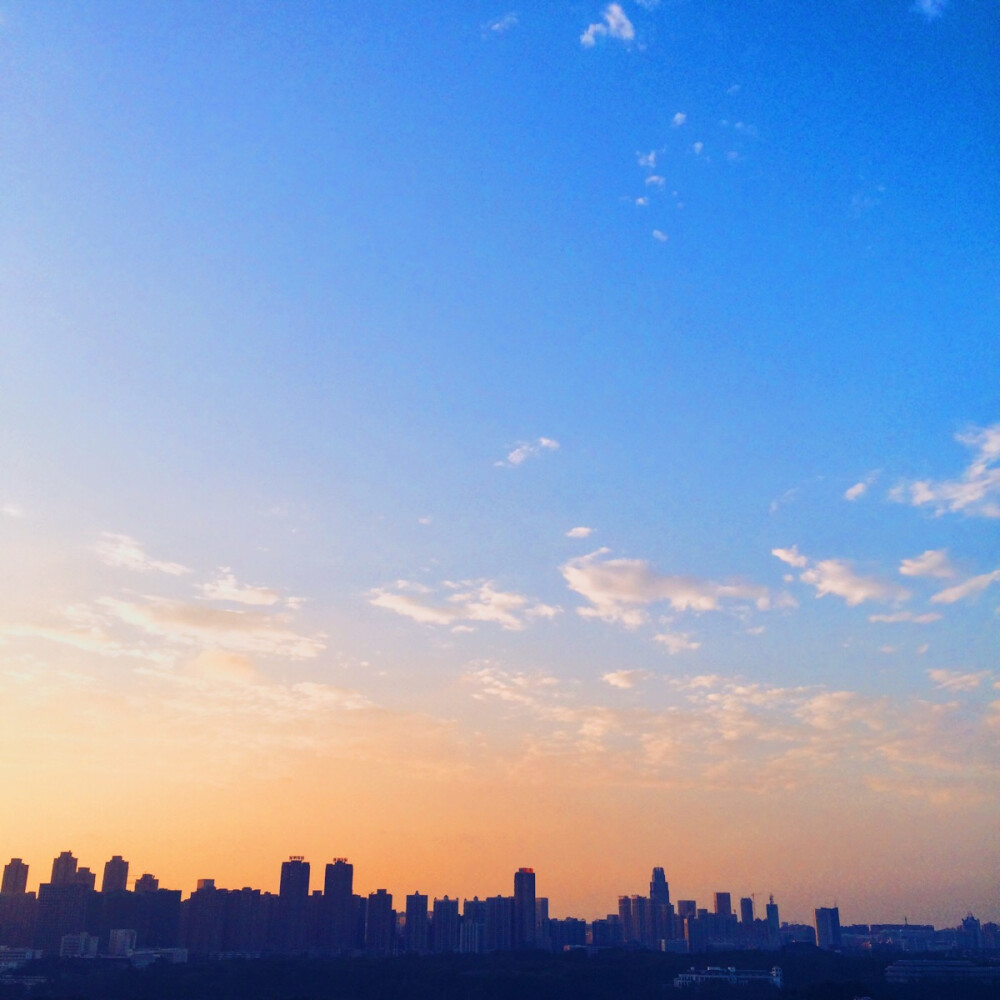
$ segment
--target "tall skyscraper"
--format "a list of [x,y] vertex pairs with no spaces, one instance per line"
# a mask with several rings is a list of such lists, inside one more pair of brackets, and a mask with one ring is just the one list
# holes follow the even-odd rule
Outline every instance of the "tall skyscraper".
[[665,878],[664,869],[660,867],[654,867],[652,871],[652,879],[650,883],[650,901],[656,905],[670,905],[670,899],[669,886]]
[[153,875],[149,873],[144,873],[136,882],[134,888],[135,893],[139,894],[157,892],[159,888],[159,883],[157,878]]
[[452,899],[446,896],[442,899],[435,899],[433,905],[432,931],[433,945],[433,951],[438,954],[454,952],[458,950],[459,938],[459,919],[458,898]]
[[748,926],[752,925],[754,921],[754,903],[752,897],[742,897],[740,901],[740,919],[742,924]]
[[731,895],[729,892],[716,892],[714,896],[715,912],[715,916],[726,917],[732,916]]
[[287,953],[300,953],[308,948],[307,922],[306,911],[309,892],[310,864],[301,856],[291,856],[288,861],[282,863],[281,868],[279,895],[279,910],[281,921],[281,932],[275,942],[279,949]]
[[355,906],[353,892],[353,866],[344,858],[336,858],[326,866],[324,884],[325,940],[322,947],[328,947],[336,953],[348,953],[353,950],[355,934]]
[[766,906],[766,919],[769,941],[773,944],[778,942],[780,935],[780,927],[778,906],[774,901],[773,895],[770,895],[768,904]]
[[529,950],[536,947],[535,925],[536,921],[536,891],[534,870],[530,868],[520,868],[514,875],[514,911],[513,944],[515,950]]
[[26,890],[28,871],[29,866],[19,858],[13,858],[4,868],[2,882],[0,886],[0,895],[8,896],[25,894]]
[[106,863],[104,869],[101,889],[102,893],[116,892],[126,890],[129,863],[120,856],[115,855]]
[[838,907],[822,908],[814,909],[817,946],[823,950],[835,950],[840,948],[841,942],[839,911]]
[[375,955],[391,955],[395,949],[395,912],[392,907],[392,896],[384,889],[379,889],[374,893],[370,893],[367,899],[364,942],[366,951]]
[[428,902],[427,895],[416,892],[406,896],[406,916],[404,930],[404,947],[407,952],[421,954],[427,952],[429,943]]
[[679,900],[677,906],[677,913],[679,917],[686,917],[695,918],[697,914],[696,900]]
[[78,861],[70,851],[64,851],[53,861],[50,885],[69,885],[75,883]]

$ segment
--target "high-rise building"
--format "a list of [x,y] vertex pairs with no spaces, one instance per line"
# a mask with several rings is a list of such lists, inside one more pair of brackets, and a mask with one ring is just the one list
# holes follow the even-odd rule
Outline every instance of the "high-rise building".
[[69,885],[75,883],[78,861],[70,851],[64,851],[53,861],[50,885]]
[[375,955],[391,955],[395,949],[396,914],[392,907],[392,896],[384,889],[379,889],[367,897],[364,943],[366,951]]
[[282,863],[281,868],[279,894],[280,931],[274,943],[281,952],[296,954],[308,949],[307,917],[307,902],[309,894],[310,864],[301,856],[291,856],[288,861]]
[[144,873],[136,882],[134,888],[134,892],[138,894],[156,892],[159,888],[159,883],[157,878],[153,875],[149,873]]
[[670,899],[669,886],[665,878],[664,869],[661,867],[654,867],[652,871],[652,879],[650,883],[650,892],[649,897],[652,903],[658,905],[670,905]]
[[677,907],[677,915],[682,918],[687,917],[695,918],[697,914],[697,906],[695,900],[678,900]]
[[770,894],[768,903],[766,906],[766,919],[769,943],[773,945],[779,941],[780,937],[780,926],[778,905],[774,902],[774,896]]
[[427,952],[429,943],[428,904],[428,895],[417,892],[406,896],[406,904],[404,932],[404,949],[408,952],[421,954]]
[[716,916],[724,917],[728,917],[732,914],[731,895],[729,892],[716,892],[714,896],[714,903],[715,907],[714,912]]
[[129,863],[120,856],[116,855],[106,862],[104,869],[101,889],[102,893],[126,891]]
[[353,892],[353,866],[344,858],[336,858],[326,866],[324,884],[324,925],[323,936],[327,939],[321,942],[321,946],[341,955],[353,951],[355,938],[355,904]]
[[513,944],[515,950],[529,950],[536,947],[536,887],[534,870],[530,868],[520,868],[514,875],[514,911]]
[[76,871],[74,879],[75,884],[79,885],[89,890],[94,890],[96,883],[96,874],[87,867],[81,867]]
[[457,952],[459,943],[459,919],[458,898],[452,899],[446,896],[442,899],[435,899],[433,905],[432,928],[433,950],[437,954]]
[[752,897],[742,897],[740,900],[740,916],[741,924],[748,926],[752,925],[754,921],[754,902]]
[[488,952],[513,950],[514,901],[513,897],[496,896],[485,899],[484,950]]
[[4,868],[2,882],[0,886],[0,895],[8,896],[25,894],[26,890],[29,866],[19,858],[13,858]]
[[823,950],[836,950],[840,948],[841,942],[839,907],[829,907],[815,908],[815,920],[816,942],[818,947]]

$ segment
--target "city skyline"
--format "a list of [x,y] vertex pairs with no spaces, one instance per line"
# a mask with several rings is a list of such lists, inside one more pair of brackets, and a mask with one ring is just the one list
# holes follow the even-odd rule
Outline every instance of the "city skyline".
[[[153,871],[138,872],[124,856],[117,854],[93,870],[70,850],[62,850],[52,861],[48,874],[40,868],[35,876],[28,875],[33,866],[22,857],[13,857],[4,865],[1,895],[37,894],[41,884],[80,885],[102,893],[154,891],[161,888],[176,891],[185,898],[205,887],[228,891],[251,889],[277,897],[340,896],[359,893],[362,898],[374,893],[388,893],[390,900],[409,900],[414,896],[426,901],[488,899],[490,893],[421,891],[417,886],[388,888],[376,878],[369,887],[354,880],[355,867],[348,857],[336,857],[313,864],[305,855],[290,855],[277,867],[278,879],[262,886],[238,881],[226,886],[214,876],[202,875],[193,884],[179,887],[161,880]],[[667,905],[681,917],[703,912],[729,917],[743,925],[757,920],[778,921],[775,893],[757,890],[734,894],[718,888],[695,899],[682,883],[668,881],[663,866],[654,866],[645,899],[655,905]],[[537,900],[544,899],[546,918],[599,920],[604,913],[571,913],[558,901],[537,892],[535,868],[519,867],[512,875],[510,950],[519,950],[530,937],[528,927],[534,924]],[[821,913],[836,912],[839,927],[839,902],[835,893],[828,906],[816,904],[806,913],[782,913],[783,923],[804,924]],[[643,895],[632,891],[638,882],[627,893],[620,888],[609,896],[608,914],[614,910],[609,903]],[[848,922],[891,925],[909,920],[905,914],[894,921],[863,919]],[[955,913],[968,914],[972,911],[955,900]],[[293,936],[296,918],[289,918]],[[950,918],[953,924],[959,920],[959,915]],[[941,925],[952,926],[947,919]]]
[[0,15],[0,597],[0,803],[6,852],[127,859],[168,885],[278,885],[274,858],[343,856],[394,893],[422,892],[508,894],[509,873],[530,866],[562,913],[592,913],[661,864],[690,898],[772,894],[800,918],[836,901],[879,922],[953,923],[964,911],[1000,918],[1000,284],[997,0],[868,0],[816,5],[784,0],[654,0],[374,5],[4,0]]

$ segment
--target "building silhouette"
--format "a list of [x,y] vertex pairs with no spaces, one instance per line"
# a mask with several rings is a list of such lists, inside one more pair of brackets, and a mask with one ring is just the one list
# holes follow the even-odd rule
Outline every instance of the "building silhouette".
[[105,864],[102,881],[101,892],[106,893],[126,890],[129,865],[121,856],[115,855]]
[[530,868],[521,868],[514,874],[514,883],[513,944],[514,950],[529,950],[536,947],[536,891],[534,870]]
[[815,922],[816,944],[821,950],[838,950],[841,946],[841,931],[838,907],[821,907],[814,910]]

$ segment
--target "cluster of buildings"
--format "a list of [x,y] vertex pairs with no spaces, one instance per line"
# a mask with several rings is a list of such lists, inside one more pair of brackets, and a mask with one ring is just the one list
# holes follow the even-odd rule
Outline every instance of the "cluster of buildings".
[[[837,908],[817,909],[815,926],[782,924],[772,896],[758,919],[753,898],[743,897],[735,910],[729,892],[715,893],[713,909],[699,908],[694,900],[672,900],[663,869],[654,867],[648,895],[620,896],[617,912],[593,921],[549,918],[547,898],[537,896],[534,870],[522,867],[514,875],[512,895],[470,899],[434,898],[415,891],[399,907],[384,888],[363,896],[354,892],[353,865],[339,857],[325,866],[322,889],[311,889],[311,864],[297,855],[282,864],[278,894],[248,888],[227,890],[204,878],[185,900],[180,891],[162,888],[152,874],[143,874],[129,887],[129,863],[117,855],[105,864],[99,891],[96,874],[65,850],[54,860],[50,880],[40,885],[37,893],[27,891],[28,866],[17,857],[5,866],[0,891],[0,965],[38,956],[85,957],[100,955],[128,958],[138,965],[158,959],[182,961],[190,954],[203,957],[279,955],[368,955],[474,953],[620,947],[694,953],[738,949],[777,949],[795,940],[816,944],[821,948],[840,949],[858,928],[841,928]],[[983,947],[985,933],[996,940],[996,926],[978,927],[979,947]]]

